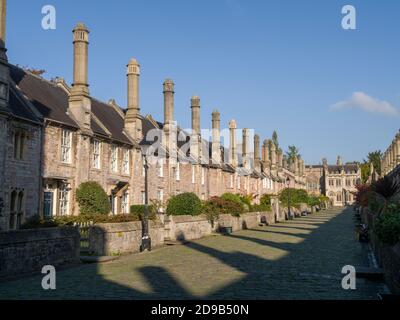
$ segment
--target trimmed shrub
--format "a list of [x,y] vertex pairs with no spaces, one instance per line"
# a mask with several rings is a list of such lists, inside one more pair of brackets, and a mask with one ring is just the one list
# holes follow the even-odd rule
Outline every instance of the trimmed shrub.
[[310,196],[308,200],[308,203],[307,204],[312,207],[321,205],[321,202],[319,197],[315,196]]
[[271,200],[272,196],[268,194],[265,194],[261,197],[260,202],[260,207],[264,208],[266,209],[262,211],[271,211],[272,207],[271,204]]
[[201,214],[202,205],[201,201],[196,194],[192,193],[183,193],[170,198],[168,202],[167,207],[166,213],[169,215],[191,215],[193,216]]
[[374,231],[380,241],[385,244],[389,245],[393,245],[397,244],[400,240],[400,213],[398,212],[396,213],[386,213],[377,218],[377,220],[374,226]]
[[233,216],[239,216],[244,212],[242,203],[236,201],[223,199],[222,197],[212,197],[207,203],[212,206],[218,210],[220,214],[230,214]]
[[76,192],[77,201],[79,205],[81,215],[107,215],[110,213],[111,209],[108,197],[106,193],[100,185],[96,182],[85,182],[80,185]]

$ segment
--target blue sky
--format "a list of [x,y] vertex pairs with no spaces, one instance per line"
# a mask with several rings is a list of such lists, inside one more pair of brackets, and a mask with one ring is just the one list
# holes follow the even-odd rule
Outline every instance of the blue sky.
[[[46,78],[61,76],[72,83],[72,28],[79,21],[86,23],[91,30],[89,76],[91,95],[105,101],[113,97],[122,106],[126,105],[126,65],[131,57],[137,58],[142,67],[141,86],[141,106],[143,114],[151,114],[157,119],[163,119],[162,82],[167,78],[172,78],[176,85],[176,119],[183,128],[190,127],[190,96],[199,95],[202,100],[202,128],[211,126],[211,112],[217,108],[222,113],[222,125],[226,126],[230,119],[235,118],[240,128],[253,128],[263,139],[272,136],[272,131],[277,129],[282,147],[296,144],[307,163],[319,163],[324,156],[333,162],[340,153],[345,161],[362,160],[368,152],[379,149],[385,150],[399,129],[400,87],[400,2],[371,0],[356,1],[282,0],[277,1],[253,0],[173,0],[169,1],[153,0],[78,1],[74,0],[14,0],[8,1],[7,42],[9,60],[13,63],[46,70]],[[48,4],[55,5],[57,12],[57,29],[46,31],[41,28],[42,7]],[[357,30],[343,30],[341,8],[349,3],[357,8]]]

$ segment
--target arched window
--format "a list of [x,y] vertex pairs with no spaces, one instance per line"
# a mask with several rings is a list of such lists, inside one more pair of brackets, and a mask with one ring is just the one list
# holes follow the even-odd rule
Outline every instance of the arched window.
[[17,213],[16,208],[17,210],[17,195],[18,197],[17,191],[14,190],[11,194],[10,203],[10,212],[9,225],[9,229],[11,230],[15,230],[16,215]]
[[342,195],[343,194],[339,193],[337,195],[337,202],[342,202]]
[[21,226],[24,218],[24,192],[22,191],[18,193],[17,208],[17,214],[16,229],[20,229]]

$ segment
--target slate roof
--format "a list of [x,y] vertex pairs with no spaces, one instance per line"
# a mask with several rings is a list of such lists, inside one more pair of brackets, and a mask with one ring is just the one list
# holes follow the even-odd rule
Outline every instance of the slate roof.
[[358,170],[358,165],[354,163],[348,163],[350,164],[338,165],[329,165],[328,168],[329,173],[339,173],[343,170],[346,172],[355,172],[355,174]]
[[[35,107],[44,118],[50,120],[60,123],[75,129],[80,128],[73,118],[68,115],[68,93],[56,84],[34,75],[18,67],[10,65],[10,72],[11,78],[21,92]],[[131,140],[123,133],[124,123],[123,117],[112,105],[91,98],[92,108],[93,115],[101,122],[100,126],[92,116],[91,124],[91,128],[94,133],[122,143],[132,145]],[[105,130],[101,127],[103,126],[107,129]]]

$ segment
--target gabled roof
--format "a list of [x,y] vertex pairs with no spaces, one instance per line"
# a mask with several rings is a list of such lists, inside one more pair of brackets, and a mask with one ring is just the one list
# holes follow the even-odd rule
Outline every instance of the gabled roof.
[[8,111],[15,117],[33,122],[39,124],[42,122],[40,118],[30,107],[28,101],[25,100],[24,97],[19,94],[17,90],[11,83],[9,93],[9,106]]
[[[10,65],[10,71],[11,79],[13,80],[20,91],[34,106],[45,119],[56,122],[75,129],[80,129],[75,120],[68,114],[69,100],[68,92],[63,88],[55,83],[44,79],[35,75],[16,66]],[[120,112],[113,106],[93,98],[91,98],[93,116],[91,120],[91,128],[94,133],[121,143],[132,145],[132,141],[123,133],[124,127],[123,111]]]

